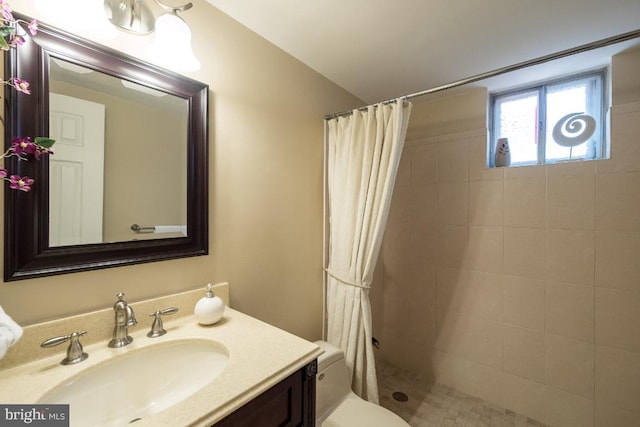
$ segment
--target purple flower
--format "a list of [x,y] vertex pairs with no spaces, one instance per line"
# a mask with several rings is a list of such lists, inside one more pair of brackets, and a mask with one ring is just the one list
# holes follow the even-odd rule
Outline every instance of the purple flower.
[[35,181],[27,176],[21,177],[17,175],[11,175],[9,180],[10,182],[10,188],[13,189],[22,191],[27,192],[31,190],[31,186]]
[[8,2],[4,0],[0,0],[0,10],[4,19],[11,22],[15,21],[15,20],[12,14],[11,8]]
[[47,138],[42,138],[38,137],[35,142],[29,137],[22,138],[18,137],[13,137],[11,140],[10,154],[15,155],[25,160],[25,155],[33,155],[36,160],[39,160],[42,155],[54,154],[53,147],[50,147],[54,141]]
[[36,144],[32,142],[30,137],[21,138],[17,137],[13,137],[11,141],[12,145],[12,152],[17,155],[26,154],[34,154],[38,148]]
[[10,48],[16,48],[24,44],[25,40],[22,36],[14,34],[12,34],[8,43]]
[[26,94],[30,94],[30,85],[29,81],[23,80],[19,79],[21,78],[15,77],[13,79],[13,84],[15,88],[18,92],[22,92]]
[[28,24],[28,29],[31,34],[32,35],[36,35],[38,28],[38,24],[36,19],[32,19]]
[[4,19],[11,22],[15,21],[15,19],[12,14],[12,12],[9,7],[7,3],[2,3],[1,5],[0,3],[0,8],[2,15]]
[[35,160],[39,160],[41,155],[46,155],[55,153],[54,152],[53,148],[49,149],[35,144],[36,148],[36,149],[33,153]]
[[0,178],[6,178],[8,175],[8,171],[6,169],[2,168],[0,168]]

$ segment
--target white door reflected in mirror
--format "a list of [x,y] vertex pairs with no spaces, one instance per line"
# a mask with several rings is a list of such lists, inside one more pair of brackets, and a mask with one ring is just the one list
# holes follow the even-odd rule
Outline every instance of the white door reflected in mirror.
[[50,184],[49,246],[60,246],[95,243],[101,243],[103,239],[104,150],[105,105],[59,94],[50,93],[50,136],[56,140],[55,153],[50,159]]

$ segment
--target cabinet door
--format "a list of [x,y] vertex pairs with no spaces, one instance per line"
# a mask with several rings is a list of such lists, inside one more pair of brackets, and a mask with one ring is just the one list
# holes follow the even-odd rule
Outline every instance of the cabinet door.
[[315,375],[317,371],[317,363],[314,359],[310,364],[299,370],[217,423],[212,427],[315,427]]

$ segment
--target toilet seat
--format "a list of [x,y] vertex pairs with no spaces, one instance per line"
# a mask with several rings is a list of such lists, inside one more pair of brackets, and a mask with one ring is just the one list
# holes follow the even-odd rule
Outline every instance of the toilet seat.
[[408,427],[408,424],[398,416],[390,411],[377,405],[359,398],[354,393],[346,397],[326,419],[322,422],[321,427]]

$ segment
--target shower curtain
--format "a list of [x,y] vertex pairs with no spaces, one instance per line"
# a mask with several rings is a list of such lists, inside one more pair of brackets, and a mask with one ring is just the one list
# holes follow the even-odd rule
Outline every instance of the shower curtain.
[[368,400],[378,404],[378,391],[372,343],[372,324],[369,291],[385,228],[395,180],[402,151],[412,104],[399,99],[394,102],[367,107],[366,111],[354,110],[351,115],[328,120],[327,125],[328,256],[326,297],[327,311],[327,341],[341,348],[344,352],[354,392]]

